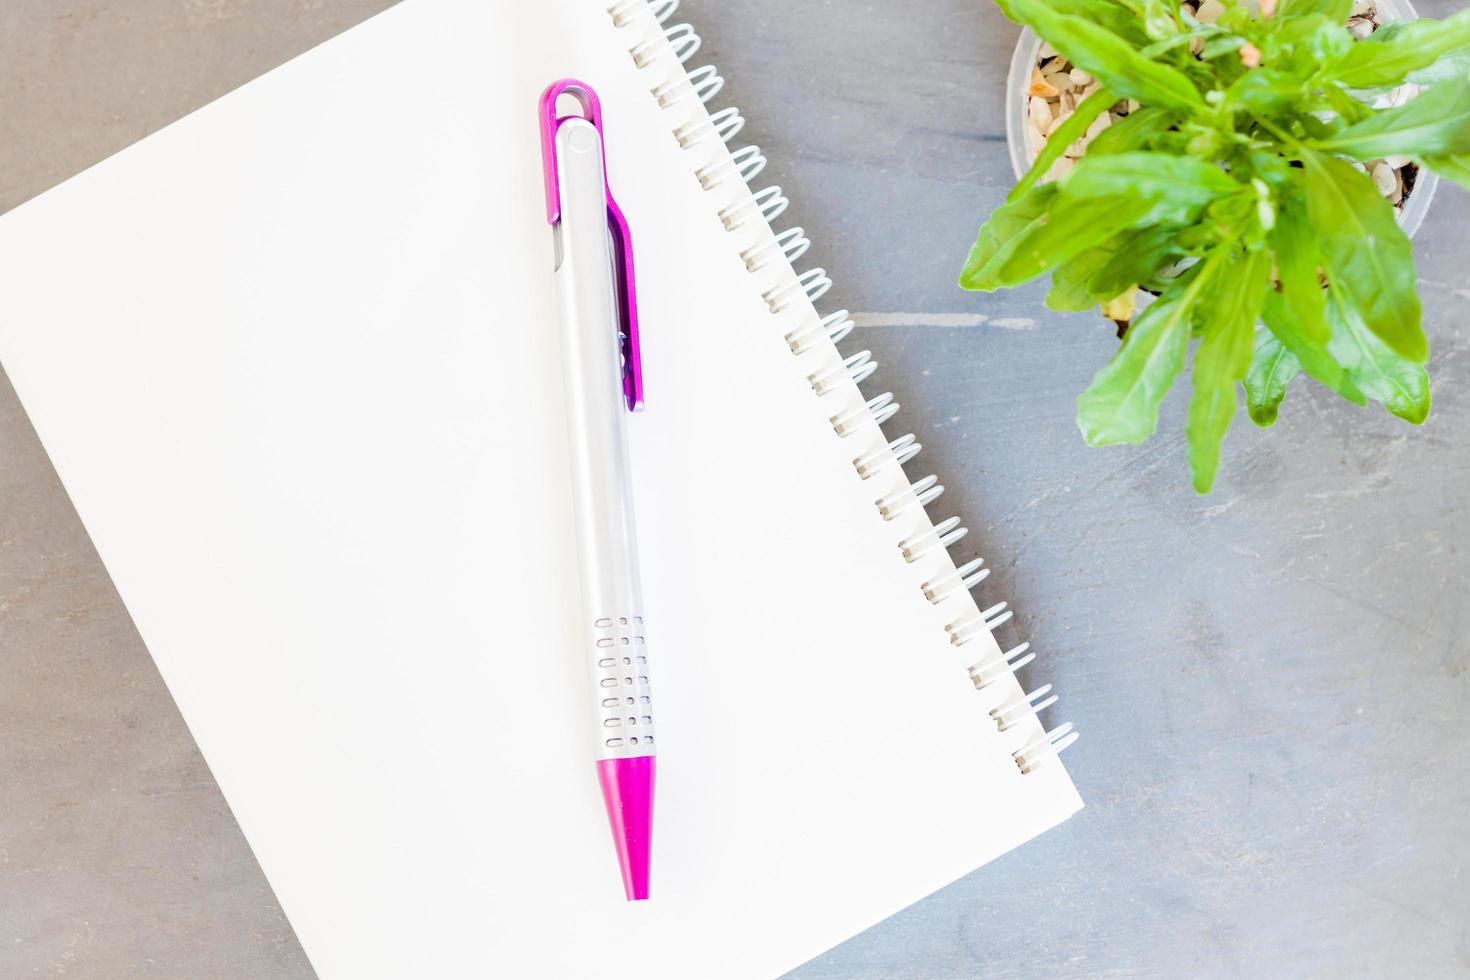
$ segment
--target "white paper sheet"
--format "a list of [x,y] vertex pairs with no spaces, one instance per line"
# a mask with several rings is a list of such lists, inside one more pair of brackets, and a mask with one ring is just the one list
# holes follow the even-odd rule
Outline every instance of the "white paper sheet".
[[[648,92],[673,66],[636,70],[626,49],[653,29],[650,17],[618,30],[597,0],[519,4],[410,0],[173,125],[0,219],[0,356],[139,629],[316,968],[326,978],[433,976],[746,976],[776,973],[800,963],[1062,820],[1081,805],[1059,762],[1022,777],[1010,752],[1041,733],[1032,717],[1001,735],[986,712],[1020,690],[1010,679],[977,694],[964,668],[994,649],[988,634],[956,650],[941,627],[973,608],[967,595],[931,607],[917,585],[951,566],[942,554],[906,565],[895,543],[929,526],[919,507],[887,523],[872,502],[903,483],[896,468],[861,482],[851,460],[884,442],[876,428],[839,440],[828,417],[863,401],[852,385],[818,400],[804,378],[836,350],[793,357],[782,335],[815,314],[808,302],[773,316],[760,292],[793,275],[785,263],[749,274],[737,252],[769,230],[726,232],[715,215],[736,191],[701,189],[692,172],[724,147],[679,148],[670,129],[704,112],[695,101],[660,110]],[[556,338],[535,114],[540,89],[565,74],[590,80],[603,96],[611,177],[636,242],[649,409],[631,420],[660,754],[652,902],[625,904],[590,759]]]

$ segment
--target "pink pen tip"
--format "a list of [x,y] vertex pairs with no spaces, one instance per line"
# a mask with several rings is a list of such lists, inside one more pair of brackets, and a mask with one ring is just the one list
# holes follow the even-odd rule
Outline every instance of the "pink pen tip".
[[599,779],[619,861],[627,900],[646,900],[649,896],[653,798],[655,771],[655,758],[651,756],[601,760],[597,763]]

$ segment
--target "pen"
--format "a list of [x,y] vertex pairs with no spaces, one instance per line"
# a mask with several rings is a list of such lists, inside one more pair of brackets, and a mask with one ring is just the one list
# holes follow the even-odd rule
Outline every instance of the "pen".
[[[625,413],[642,408],[643,391],[631,242],[627,224],[607,185],[600,102],[588,84],[565,78],[546,88],[539,106],[548,218],[553,230],[555,275],[567,396],[573,496],[578,533],[585,623],[582,635],[589,667],[598,775],[628,900],[648,898],[655,752],[644,623],[635,534]],[[574,99],[581,114],[559,115],[558,98]]]

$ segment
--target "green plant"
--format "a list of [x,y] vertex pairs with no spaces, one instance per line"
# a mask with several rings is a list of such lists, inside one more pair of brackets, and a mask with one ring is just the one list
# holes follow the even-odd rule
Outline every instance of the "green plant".
[[[1241,383],[1253,421],[1270,426],[1292,378],[1302,372],[1357,405],[1371,399],[1410,423],[1422,423],[1429,410],[1428,354],[1410,244],[1373,180],[1352,162],[1398,154],[1470,188],[1470,9],[1448,19],[1389,24],[1360,41],[1345,28],[1353,0],[1258,0],[1255,9],[1229,0],[1215,24],[1201,22],[1169,0],[997,0],[1008,18],[1028,26],[1101,85],[1049,139],[1030,171],[982,227],[959,278],[964,288],[990,291],[1052,273],[1048,307],[1074,312],[1132,297],[1139,286],[1158,297],[1120,330],[1123,346],[1077,399],[1077,422],[1088,444],[1141,443],[1157,428],[1160,402],[1180,372],[1196,336],[1186,429],[1191,480],[1201,494],[1212,486]],[[1040,180],[1097,116],[1124,98],[1141,106],[1093,138],[1076,166],[1054,183]],[[1416,98],[1397,108],[1374,109],[1373,97],[1407,82],[1426,87]]]

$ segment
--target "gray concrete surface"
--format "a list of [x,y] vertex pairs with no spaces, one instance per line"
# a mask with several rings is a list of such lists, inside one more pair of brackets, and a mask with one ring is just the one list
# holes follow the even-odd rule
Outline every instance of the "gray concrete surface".
[[[1089,808],[1067,824],[795,971],[792,977],[1453,976],[1470,974],[1470,837],[1462,829],[1470,798],[1465,639],[1470,360],[1464,322],[1470,291],[1470,195],[1446,188],[1416,243],[1435,382],[1435,412],[1419,430],[1295,383],[1274,430],[1236,422],[1215,494],[1199,500],[1187,486],[1181,391],[1169,400],[1160,436],[1143,449],[1087,450],[1073,427],[1073,398],[1114,347],[1110,329],[1089,317],[1046,313],[1037,288],[989,298],[961,293],[951,283],[977,224],[1008,186],[999,89],[1015,31],[983,0],[684,2],[680,15],[698,25],[730,85],[722,100],[741,105],[780,182],[838,285],[825,303],[875,314],[846,346],[871,348],[884,365],[876,379],[905,405],[892,431],[919,431],[927,464],[949,488],[935,515],[964,514],[974,531],[957,556],[984,554],[996,571],[980,591],[1020,609],[1005,638],[1030,638],[1042,653],[1032,676],[1055,682],[1084,737],[1068,758]],[[298,977],[310,971],[9,390],[0,397],[0,976]],[[0,10],[0,211],[382,5],[363,1],[13,0]],[[1027,329],[906,325],[939,312],[1035,322]],[[1460,4],[1425,0],[1422,13],[1445,16]]]

